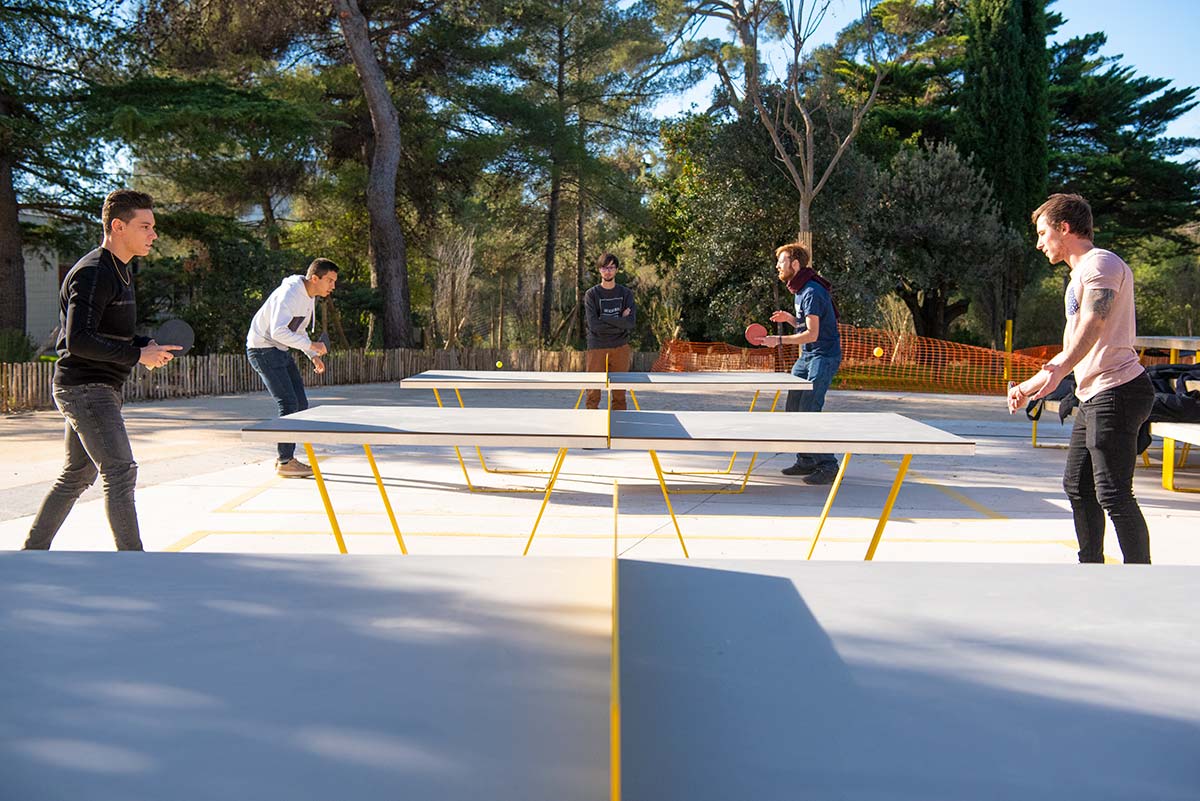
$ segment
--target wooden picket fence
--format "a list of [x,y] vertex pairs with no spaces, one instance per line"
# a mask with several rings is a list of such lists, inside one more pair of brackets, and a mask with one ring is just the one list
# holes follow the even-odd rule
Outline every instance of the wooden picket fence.
[[[325,358],[326,373],[318,376],[303,363],[301,373],[307,386],[338,385],[394,381],[426,370],[437,369],[495,370],[497,361],[502,362],[505,370],[560,372],[584,370],[586,353],[577,351],[464,349],[446,350],[393,349],[336,351]],[[262,381],[251,367],[244,353],[180,357],[165,368],[151,371],[137,366],[123,388],[126,402],[241,393],[263,390]],[[50,362],[0,363],[0,414],[50,408],[54,406],[51,391],[54,364]],[[634,352],[631,370],[648,372],[658,353]],[[295,358],[308,361],[293,351]]]

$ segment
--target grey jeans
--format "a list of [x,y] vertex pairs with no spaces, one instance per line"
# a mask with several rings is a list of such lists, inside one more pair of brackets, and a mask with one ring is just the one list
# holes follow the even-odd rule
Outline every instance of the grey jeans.
[[62,472],[36,515],[23,548],[49,550],[52,541],[79,496],[101,476],[103,484],[107,515],[118,550],[143,550],[134,501],[137,470],[122,414],[122,400],[119,392],[108,384],[93,383],[76,386],[55,386],[53,392],[55,404],[66,420],[64,440],[66,456]]

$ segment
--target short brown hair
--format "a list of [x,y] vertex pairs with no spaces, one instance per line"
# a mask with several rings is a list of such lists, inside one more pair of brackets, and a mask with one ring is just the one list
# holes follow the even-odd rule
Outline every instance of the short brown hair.
[[113,219],[119,219],[127,223],[131,220],[135,212],[139,210],[149,210],[153,208],[153,202],[150,195],[130,189],[120,189],[109,193],[105,199],[102,209],[102,219],[103,231],[110,232]]
[[805,246],[800,243],[791,243],[778,247],[775,251],[776,260],[780,254],[787,252],[790,260],[795,260],[800,262],[800,269],[803,269],[809,265],[810,259],[809,254]]
[[1052,195],[1031,214],[1031,222],[1036,226],[1038,219],[1044,215],[1048,224],[1057,226],[1064,222],[1068,223],[1070,233],[1089,240],[1093,239],[1093,220],[1091,207],[1081,195],[1057,193]]
[[606,251],[598,260],[596,264],[596,270],[598,271],[611,263],[616,269],[620,270],[620,259],[614,254]]
[[333,261],[326,258],[317,258],[308,267],[306,273],[306,278],[323,277],[330,272],[339,272],[339,267]]

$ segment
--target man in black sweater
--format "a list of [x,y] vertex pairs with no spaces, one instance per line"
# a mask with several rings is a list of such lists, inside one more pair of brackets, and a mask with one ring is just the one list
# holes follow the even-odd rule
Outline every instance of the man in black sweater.
[[121,388],[136,363],[152,369],[165,365],[180,346],[159,344],[135,335],[136,307],[132,276],[132,258],[147,255],[157,237],[151,196],[130,190],[117,190],[108,195],[102,208],[103,244],[80,259],[65,277],[60,292],[60,334],[57,343],[58,359],[53,379],[53,398],[65,421],[65,465],[34,519],[24,549],[46,550],[77,499],[98,477],[102,476],[108,520],[119,550],[143,550],[134,502],[137,469],[122,416]]
[[[627,287],[616,284],[615,279],[620,266],[617,256],[611,253],[604,253],[596,264],[601,277],[601,283],[591,288],[585,293],[584,304],[587,326],[586,371],[624,372],[630,370],[632,353],[629,341],[636,322],[636,312],[633,294]],[[611,394],[612,408],[619,411],[627,409],[625,390],[613,390]],[[588,409],[598,409],[601,390],[588,390],[586,404]]]

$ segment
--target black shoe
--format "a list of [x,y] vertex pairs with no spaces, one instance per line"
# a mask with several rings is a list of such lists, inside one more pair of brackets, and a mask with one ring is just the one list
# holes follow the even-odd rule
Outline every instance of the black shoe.
[[827,485],[832,484],[837,474],[836,470],[825,468],[820,468],[812,471],[802,479],[805,484],[812,485]]
[[817,469],[815,465],[803,464],[798,462],[782,469],[781,474],[789,476],[807,476],[815,472]]

